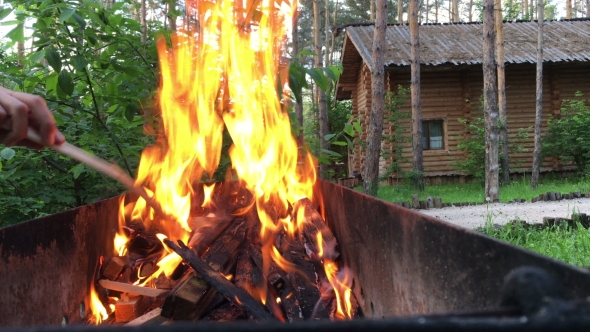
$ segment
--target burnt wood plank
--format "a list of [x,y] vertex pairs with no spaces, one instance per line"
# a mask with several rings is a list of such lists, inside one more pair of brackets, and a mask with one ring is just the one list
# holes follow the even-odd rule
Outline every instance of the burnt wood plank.
[[200,258],[180,241],[178,245],[167,239],[163,242],[178,254],[213,287],[219,292],[226,296],[226,298],[237,306],[244,309],[259,321],[266,322],[275,321],[275,318],[269,313],[265,309],[259,301],[255,299],[245,291],[237,287],[223,276],[222,274],[216,271],[207,263]]
[[[321,296],[316,281],[316,270],[314,265],[310,260],[306,253],[304,246],[300,242],[290,238],[286,235],[281,237],[280,242],[280,250],[284,258],[288,261],[298,266],[300,273],[291,273],[287,274],[287,284],[291,285],[292,291],[285,294],[285,298],[295,296],[299,305],[303,319],[329,319],[329,313],[323,305],[316,307],[316,304],[319,303]],[[297,318],[298,314],[296,308],[292,308],[293,311],[292,316]],[[288,308],[286,308],[287,314],[289,316]]]
[[[204,314],[215,294],[215,292],[199,273],[192,272],[187,279],[180,283],[166,300],[163,309],[162,315],[166,317],[171,317],[178,320],[192,320],[200,317]],[[246,224],[244,219],[237,219],[228,226],[225,226],[222,233],[205,253],[204,258],[213,269],[222,273],[227,274],[232,268],[235,262],[237,250],[245,238],[246,228]]]
[[[294,213],[293,220],[297,220],[297,223],[301,225],[299,233],[299,240],[304,244],[306,251],[309,256],[326,257],[336,261],[339,255],[338,243],[335,237],[313,204],[309,199],[305,198],[295,203],[293,209]],[[321,245],[319,242],[319,235],[321,235]]]

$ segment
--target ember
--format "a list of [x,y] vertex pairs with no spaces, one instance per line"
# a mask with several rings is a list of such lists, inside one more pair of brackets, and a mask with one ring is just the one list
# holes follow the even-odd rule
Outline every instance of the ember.
[[[308,153],[300,150],[290,132],[289,114],[276,92],[277,84],[286,88],[287,71],[279,66],[285,30],[297,5],[283,0],[216,1],[196,0],[186,2],[190,11],[197,19],[199,26],[173,34],[169,45],[163,37],[158,40],[161,74],[160,94],[161,126],[156,144],[145,149],[142,156],[136,183],[144,187],[158,205],[155,209],[142,198],[134,202],[120,201],[119,229],[114,239],[115,255],[103,263],[100,286],[122,296],[115,304],[115,322],[125,322],[141,316],[148,308],[161,308],[161,316],[170,319],[187,320],[220,318],[292,321],[304,319],[349,319],[358,314],[359,307],[350,290],[352,277],[349,270],[340,267],[338,245],[334,236],[317,210],[317,198],[312,190],[316,180],[314,158]],[[199,183],[211,179],[220,161],[224,126],[230,134],[233,144],[229,151],[231,166],[226,182],[220,185]],[[92,312],[101,312],[101,301],[93,303]]]

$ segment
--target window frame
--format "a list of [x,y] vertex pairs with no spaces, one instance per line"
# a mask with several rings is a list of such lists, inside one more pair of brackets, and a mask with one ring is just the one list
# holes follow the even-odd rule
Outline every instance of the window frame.
[[[422,129],[422,138],[426,137],[426,147],[423,146],[423,151],[443,151],[446,149],[445,130],[445,120],[443,119],[437,118],[439,119],[424,119],[421,121]],[[430,132],[430,123],[434,123],[436,122],[440,122],[441,126],[442,147],[440,148],[431,148],[430,145],[430,139],[431,141]],[[428,130],[427,134],[425,137],[424,128],[424,124],[425,124],[428,123],[428,127],[427,125]]]

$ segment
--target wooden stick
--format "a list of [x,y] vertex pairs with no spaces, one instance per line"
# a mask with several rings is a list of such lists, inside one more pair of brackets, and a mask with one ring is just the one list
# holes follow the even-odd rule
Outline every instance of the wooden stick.
[[204,261],[195,254],[179,240],[178,245],[168,239],[164,239],[165,244],[179,255],[198,273],[212,286],[220,293],[237,306],[244,309],[248,312],[256,319],[263,322],[275,321],[274,317],[266,311],[262,304],[245,291],[237,287],[229,281],[221,274],[213,269]]
[[106,289],[127,293],[138,295],[141,295],[149,297],[158,297],[165,293],[169,291],[164,290],[146,287],[138,286],[130,284],[112,281],[104,279],[98,281],[100,286]]
[[[166,215],[163,211],[160,206],[146,191],[143,186],[135,185],[135,181],[116,164],[112,164],[85,151],[69,143],[66,142],[60,145],[55,145],[51,146],[52,149],[80,162],[114,179],[126,187],[127,189],[145,199],[146,203],[155,209],[158,214],[162,215]],[[38,133],[31,128],[28,128],[27,139],[40,145],[44,145]]]

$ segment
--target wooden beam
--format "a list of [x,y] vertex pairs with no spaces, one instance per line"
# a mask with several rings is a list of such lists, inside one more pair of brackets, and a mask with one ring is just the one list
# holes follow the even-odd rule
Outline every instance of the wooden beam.
[[99,285],[104,288],[107,289],[131,294],[147,296],[148,297],[159,297],[164,294],[168,292],[168,290],[164,290],[146,287],[138,286],[130,284],[118,282],[103,279],[98,281]]
[[187,247],[179,240],[179,245],[165,238],[164,243],[179,255],[200,275],[212,286],[220,293],[237,306],[244,309],[256,319],[262,322],[268,322],[275,321],[274,317],[266,311],[262,304],[245,291],[237,287],[229,281],[220,273],[216,271]]

